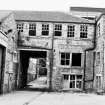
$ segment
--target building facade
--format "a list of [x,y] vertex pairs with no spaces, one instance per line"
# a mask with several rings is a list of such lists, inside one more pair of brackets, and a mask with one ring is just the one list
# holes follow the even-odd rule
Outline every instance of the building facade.
[[[36,59],[37,65],[35,65],[35,73],[37,80],[44,76],[46,81],[46,88],[56,91],[71,90],[75,91],[92,90],[99,92],[104,92],[105,88],[105,84],[104,62],[105,62],[104,57],[104,42],[104,30],[105,14],[101,15],[97,18],[93,19],[94,20],[74,16],[67,13],[57,12],[50,12],[30,11],[12,11],[5,19],[4,17],[2,23],[3,29],[8,30],[3,32],[8,35],[1,35],[5,38],[0,38],[1,40],[6,39],[2,44],[0,40],[0,57],[4,54],[3,51],[5,51],[4,60],[0,62],[6,62],[4,66],[1,66],[4,63],[0,63],[0,67],[3,67],[3,76],[1,80],[2,84],[2,91],[3,93],[11,91],[16,89],[23,88],[27,85],[27,80],[28,78],[27,73],[33,71],[28,71],[29,61],[31,59]],[[42,61],[44,65],[40,65]]]

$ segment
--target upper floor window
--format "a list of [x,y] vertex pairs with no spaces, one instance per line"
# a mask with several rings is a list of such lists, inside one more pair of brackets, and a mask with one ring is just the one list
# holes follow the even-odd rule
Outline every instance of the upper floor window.
[[23,33],[23,25],[25,24],[21,23],[17,23],[17,28],[18,34],[19,36],[22,31]]
[[54,29],[54,35],[57,36],[61,36],[62,34],[62,25],[60,24],[55,24]]
[[70,53],[61,53],[61,65],[70,65]]
[[46,36],[49,35],[49,24],[42,24],[42,35]]
[[30,23],[29,26],[29,36],[35,36],[36,34],[36,24],[34,23]]
[[81,53],[72,53],[72,66],[81,66]]
[[75,26],[73,25],[68,25],[67,37],[74,37],[75,30]]
[[87,38],[88,30],[88,29],[87,25],[81,25],[80,28],[80,38]]

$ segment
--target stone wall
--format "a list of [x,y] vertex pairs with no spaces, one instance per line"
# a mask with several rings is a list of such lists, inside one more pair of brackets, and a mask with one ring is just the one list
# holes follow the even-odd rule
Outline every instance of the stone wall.
[[8,39],[7,42],[6,50],[5,63],[4,79],[3,84],[3,93],[9,92],[13,90],[14,88],[15,90],[15,83],[16,69],[17,65],[16,67],[17,64],[13,61],[15,51],[16,51],[17,42],[16,39],[17,41],[16,36],[16,25],[13,14],[11,12],[2,22],[1,26],[4,28],[5,32],[6,35]]

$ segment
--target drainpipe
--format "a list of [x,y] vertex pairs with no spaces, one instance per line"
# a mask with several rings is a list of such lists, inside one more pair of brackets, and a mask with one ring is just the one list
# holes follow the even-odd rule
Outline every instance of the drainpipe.
[[93,43],[93,47],[85,49],[84,52],[85,56],[84,54],[84,71],[83,76],[84,74],[83,83],[83,90],[85,91],[86,90],[85,87],[85,82],[90,81],[94,81],[94,64],[95,56],[93,56],[93,78],[90,80],[85,80],[85,78],[86,74],[85,76],[86,70],[86,53],[87,51],[91,51],[95,49],[96,47],[96,22],[95,20],[95,24],[94,27],[95,25],[94,36]]
[[54,53],[53,54],[54,46],[54,32],[53,32],[52,36],[52,40],[51,38],[52,42],[51,54],[51,58],[50,69],[50,73],[49,84],[49,88],[51,92],[52,89],[52,77],[53,69],[53,65]]

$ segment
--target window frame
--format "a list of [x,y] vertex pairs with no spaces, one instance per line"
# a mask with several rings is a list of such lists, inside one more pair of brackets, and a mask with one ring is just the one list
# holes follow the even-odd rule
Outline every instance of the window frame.
[[[71,57],[69,52],[60,52],[60,65],[63,66],[70,66],[70,62],[71,58],[70,60]],[[65,54],[65,58],[62,59],[62,54]],[[69,59],[66,59],[67,55],[68,53],[69,55]],[[62,62],[63,60],[65,63],[63,65]],[[67,63],[68,61],[69,63],[68,65]]]
[[[37,36],[36,35],[36,23],[29,23],[29,36]],[[35,34],[32,35],[31,32]]]
[[[43,22],[42,26],[42,30],[41,35],[44,36],[49,36],[49,28],[49,24],[44,24]],[[43,34],[44,31],[46,33],[47,31],[48,34]]]
[[84,38],[82,39],[88,38],[88,26],[89,25],[84,24],[80,25],[80,38]]
[[[72,73],[70,74],[63,74],[63,83],[64,81],[63,85],[65,82],[69,85],[68,86],[66,89],[80,89],[80,91],[83,87],[83,75],[81,74],[76,74]],[[81,78],[77,78],[77,76],[81,76]],[[66,75],[67,78],[66,79],[64,78]],[[74,78],[72,78],[70,77],[74,76]]]
[[71,38],[75,36],[75,25],[68,25],[67,28],[67,37],[70,38]]
[[17,31],[19,36],[21,33],[23,33],[24,25],[24,23],[17,23]]
[[[62,24],[54,24],[54,35],[55,37],[59,37],[62,36]],[[57,32],[61,35],[56,35],[57,33]]]

